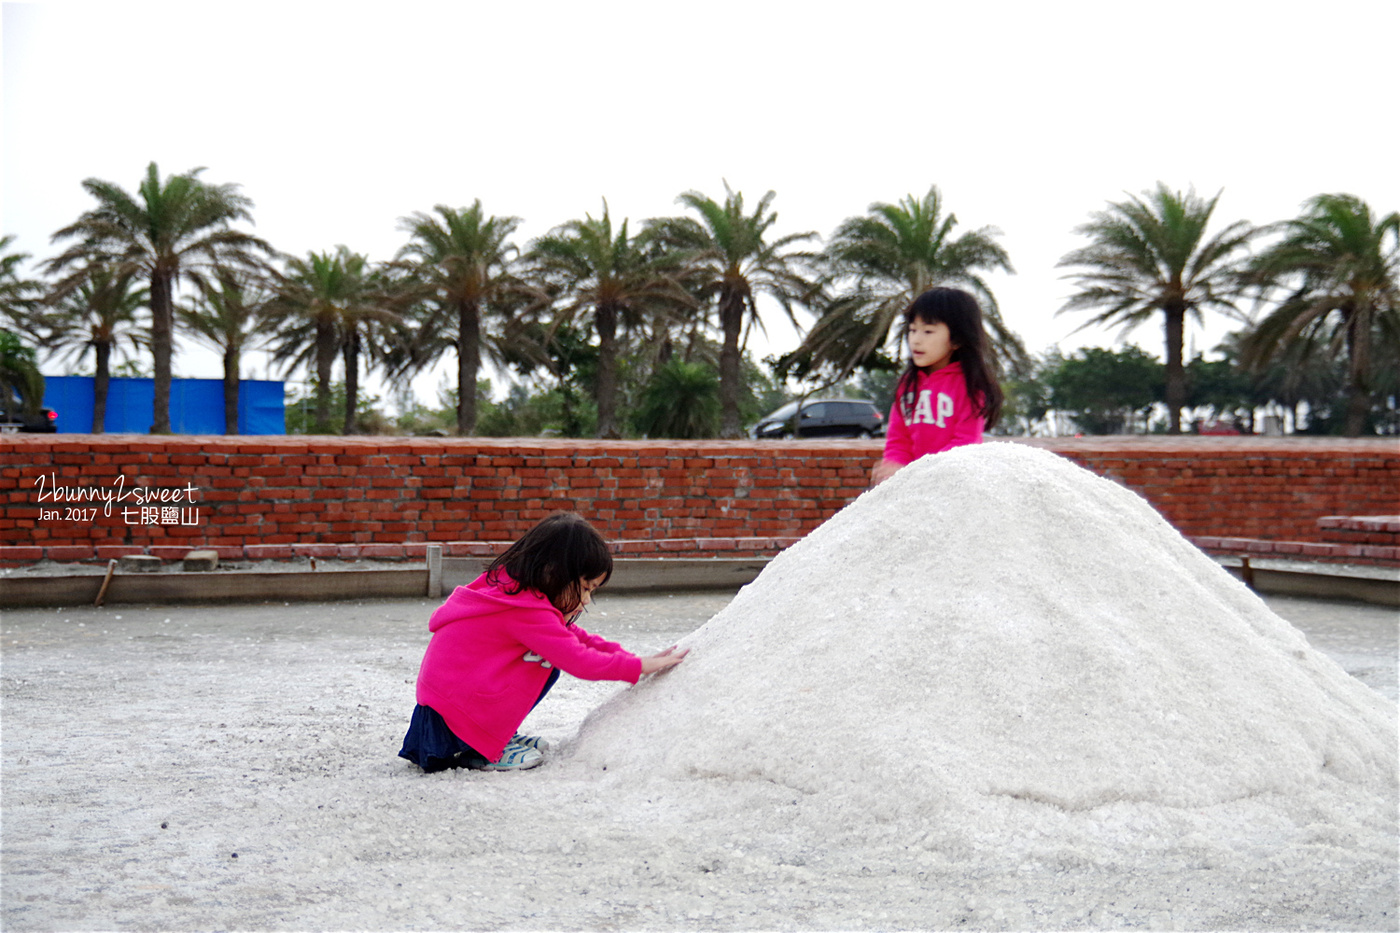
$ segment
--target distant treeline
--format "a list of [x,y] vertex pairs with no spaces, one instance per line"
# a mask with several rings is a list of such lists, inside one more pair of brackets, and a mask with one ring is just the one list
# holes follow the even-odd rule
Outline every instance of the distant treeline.
[[[520,218],[443,205],[402,218],[403,247],[380,263],[343,247],[289,257],[246,230],[254,206],[237,185],[206,183],[198,170],[162,178],[153,162],[134,193],[99,178],[82,182],[96,204],[52,237],[58,253],[38,264],[40,278],[29,278],[11,237],[0,238],[0,304],[10,332],[0,337],[0,377],[23,404],[36,405],[37,349],[71,371],[90,366],[98,384],[94,430],[100,430],[106,381],[115,371],[154,375],[153,431],[167,433],[173,336],[183,333],[223,354],[226,410],[236,414],[241,355],[262,348],[285,373],[307,372],[310,392],[291,399],[289,429],[317,433],[410,432],[678,437],[740,437],[746,424],[799,392],[858,394],[884,404],[901,360],[899,315],[914,296],[937,284],[966,288],[981,300],[1010,403],[1000,430],[1007,432],[1240,430],[1325,431],[1353,436],[1398,433],[1396,396],[1400,394],[1400,214],[1377,215],[1358,197],[1331,193],[1310,199],[1296,218],[1269,224],[1210,227],[1217,200],[1164,186],[1109,204],[1076,229],[1084,244],[1060,259],[1076,289],[1060,312],[1088,314],[1080,323],[1163,326],[1162,361],[1133,346],[1035,358],[1005,321],[985,277],[1013,266],[994,226],[961,231],[936,187],[848,218],[823,239],[815,231],[776,236],[772,190],[752,205],[726,185],[722,198],[683,192],[678,216],[615,222],[608,211],[570,220],[521,245],[513,240]],[[756,362],[743,350],[763,300],[785,310],[803,337],[792,352]],[[1185,324],[1210,314],[1238,322],[1214,360],[1184,358]],[[437,408],[412,404],[407,381],[442,360],[456,362],[454,388],[442,391]],[[361,378],[373,371],[395,388],[402,415],[394,423],[360,392]],[[493,401],[480,374],[484,360],[517,378],[504,401]]]

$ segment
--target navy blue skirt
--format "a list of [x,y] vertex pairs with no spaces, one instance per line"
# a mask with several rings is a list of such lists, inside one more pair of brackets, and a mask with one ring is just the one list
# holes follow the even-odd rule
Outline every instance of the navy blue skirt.
[[479,766],[489,763],[487,759],[453,733],[440,715],[430,707],[420,704],[415,707],[399,756],[419,765],[425,772],[434,772],[452,768]]
[[[397,755],[418,765],[426,772],[434,772],[452,768],[477,767],[487,764],[489,760],[453,733],[439,713],[427,706],[419,704],[415,706],[403,746]],[[559,677],[559,669],[554,669],[536,701],[535,706],[546,696]]]

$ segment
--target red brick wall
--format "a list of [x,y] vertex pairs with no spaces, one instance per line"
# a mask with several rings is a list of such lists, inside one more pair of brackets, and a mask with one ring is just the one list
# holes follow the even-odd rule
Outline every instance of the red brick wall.
[[1400,515],[1400,441],[1256,437],[1124,438],[1098,437],[1025,441],[1050,449],[1125,485],[1147,498],[1172,524],[1189,537],[1207,535],[1305,541],[1323,540],[1316,520],[1327,515]]
[[[97,558],[135,551],[173,556],[195,547],[215,547],[228,556],[292,556],[290,550],[415,556],[425,543],[511,540],[552,509],[573,508],[585,514],[611,539],[638,542],[632,551],[681,549],[681,540],[711,539],[709,552],[740,546],[769,551],[812,529],[862,491],[881,443],[864,441],[778,443],[484,439],[7,435],[0,439],[0,561]],[[1139,491],[1186,535],[1318,541],[1321,516],[1400,514],[1400,442],[1376,440],[1114,437],[1108,438],[1018,440],[1055,451]],[[191,485],[196,493],[163,504],[173,512],[142,512],[137,490],[179,490]],[[54,486],[128,497],[110,504],[53,500]]]

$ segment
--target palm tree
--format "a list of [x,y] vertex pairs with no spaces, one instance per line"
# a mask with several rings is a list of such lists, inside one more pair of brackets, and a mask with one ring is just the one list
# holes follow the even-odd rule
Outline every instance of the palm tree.
[[800,266],[812,257],[791,249],[794,244],[816,237],[811,231],[767,239],[778,215],[770,210],[775,194],[771,189],[764,195],[751,215],[745,214],[743,196],[725,185],[726,196],[722,204],[694,190],[682,194],[677,201],[695,212],[700,218],[678,217],[650,220],[646,231],[671,248],[679,250],[699,282],[700,296],[714,299],[719,326],[723,338],[720,360],[721,437],[734,438],[742,436],[739,403],[742,362],[742,336],[746,320],[762,328],[755,297],[764,293],[777,300],[796,325],[793,304],[809,299],[815,287]]
[[[341,245],[333,252],[310,252],[306,258],[289,258],[286,271],[276,278],[275,295],[266,303],[265,312],[274,331],[272,360],[293,369],[303,365],[315,371],[316,384],[314,430],[318,433],[331,433],[330,410],[331,384],[336,356],[346,351],[347,335],[357,328],[361,319],[386,313],[383,305],[386,299],[374,287],[367,258]],[[350,388],[357,383],[357,360],[347,372],[346,433],[352,432],[356,399]]]
[[370,270],[364,282],[364,303],[352,308],[343,308],[341,316],[342,355],[346,377],[346,404],[343,434],[358,433],[357,416],[361,359],[371,371],[377,366],[388,368],[411,339],[404,318],[388,308],[396,298],[396,283],[383,267]]
[[633,329],[671,308],[683,307],[693,301],[677,280],[675,259],[646,250],[643,238],[629,238],[626,219],[615,234],[605,200],[602,218],[569,221],[532,243],[527,257],[550,292],[560,294],[562,306],[556,325],[571,323],[580,315],[590,313],[599,342],[595,398],[598,410],[598,437],[613,438],[620,436],[616,418],[618,327]]
[[955,235],[957,217],[944,211],[939,189],[933,185],[920,200],[911,194],[894,204],[879,202],[870,205],[866,215],[846,219],[836,230],[821,257],[827,284],[838,288],[821,296],[819,317],[797,350],[783,358],[783,366],[803,374],[826,366],[833,370],[833,382],[845,378],[857,367],[878,362],[881,350],[888,345],[891,330],[913,298],[936,286],[963,287],[979,297],[994,351],[1017,373],[1029,372],[1029,358],[1020,340],[1003,322],[994,296],[982,273],[999,270],[1013,273],[1007,252],[995,241],[1000,231],[988,226]]
[[713,367],[703,362],[689,363],[673,358],[658,369],[644,390],[635,417],[636,426],[644,434],[653,438],[697,439],[713,436],[719,424],[720,412],[717,377]]
[[434,206],[437,217],[419,212],[401,220],[401,227],[410,234],[410,241],[400,249],[393,266],[407,273],[413,287],[405,289],[400,301],[406,304],[418,303],[426,311],[404,369],[421,369],[453,347],[458,357],[458,434],[469,435],[476,426],[476,387],[483,349],[496,355],[499,335],[483,335],[482,322],[490,314],[511,315],[527,290],[512,268],[517,250],[508,240],[520,222],[519,218],[485,216],[479,198],[470,208],[455,209],[441,205]]
[[223,369],[223,392],[225,416],[225,434],[237,435],[242,352],[252,344],[271,294],[257,278],[235,269],[219,269],[203,287],[200,296],[193,305],[177,307],[178,320],[196,339],[221,353]]
[[124,271],[108,266],[90,266],[74,289],[52,299],[53,310],[39,318],[45,333],[41,343],[70,367],[80,366],[91,351],[95,357],[92,434],[103,433],[113,353],[125,347],[133,354],[149,348],[148,326],[139,318],[139,311],[149,304],[149,292],[137,284],[137,273],[129,268]]
[[1204,201],[1193,192],[1172,192],[1160,181],[1155,190],[1122,202],[1110,202],[1107,210],[1090,215],[1092,219],[1074,230],[1092,242],[1063,256],[1058,265],[1083,267],[1083,271],[1070,275],[1078,289],[1059,311],[1103,309],[1084,325],[1122,323],[1125,332],[1160,313],[1164,320],[1166,355],[1166,401],[1169,417],[1169,433],[1180,434],[1180,412],[1186,401],[1183,355],[1185,322],[1188,315],[1199,323],[1204,309],[1218,309],[1238,316],[1238,254],[1258,232],[1246,221],[1237,221],[1207,240],[1206,230],[1220,195]]
[[39,282],[22,277],[20,268],[31,257],[26,253],[11,252],[10,247],[15,238],[12,234],[0,237],[0,312],[13,325],[27,331],[43,286]]
[[[154,360],[154,405],[152,433],[170,433],[169,402],[174,322],[174,293],[182,278],[201,285],[207,270],[216,265],[256,265],[255,252],[271,253],[271,248],[262,240],[231,227],[236,221],[251,220],[252,201],[239,193],[235,184],[211,185],[198,179],[203,167],[161,180],[156,162],[151,162],[135,197],[113,183],[94,178],[85,179],[83,186],[99,205],[53,235],[52,241],[77,238],[77,242],[46,265],[51,274],[80,262],[86,265],[96,262],[139,273],[149,281],[151,315],[151,344]],[[81,271],[57,284],[58,293],[75,286]]]
[[1345,194],[1320,195],[1307,202],[1302,216],[1275,226],[1283,237],[1251,262],[1246,277],[1265,295],[1279,288],[1286,292],[1278,306],[1261,320],[1243,342],[1243,360],[1256,369],[1287,355],[1297,346],[1324,347],[1335,359],[1346,361],[1348,375],[1345,429],[1347,436],[1360,436],[1370,409],[1378,360],[1374,343],[1378,336],[1386,347],[1379,356],[1392,369],[1400,357],[1400,212],[1377,217],[1361,199]]

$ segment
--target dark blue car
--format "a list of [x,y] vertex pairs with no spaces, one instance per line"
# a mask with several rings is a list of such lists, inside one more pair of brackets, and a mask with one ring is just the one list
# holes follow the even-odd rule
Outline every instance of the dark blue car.
[[808,399],[798,402],[791,402],[761,419],[750,431],[751,438],[760,439],[772,439],[795,436],[805,438],[830,437],[858,438],[882,436],[885,430],[884,419],[877,407],[871,401],[850,399]]

